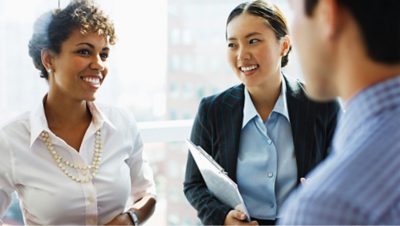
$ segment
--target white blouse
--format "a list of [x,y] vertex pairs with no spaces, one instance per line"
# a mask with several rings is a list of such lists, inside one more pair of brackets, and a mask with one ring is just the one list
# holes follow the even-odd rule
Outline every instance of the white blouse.
[[[6,210],[10,204],[12,192],[16,191],[19,197],[25,224],[32,225],[54,225],[59,224],[82,225],[92,225],[105,224],[130,207],[136,201],[146,195],[156,196],[152,171],[148,163],[143,156],[143,142],[133,117],[121,109],[101,106],[97,106],[93,103],[87,103],[92,114],[92,121],[84,136],[79,152],[75,150],[64,141],[49,130],[42,103],[35,111],[26,113],[4,126],[0,130],[0,224]],[[103,149],[98,171],[93,180],[87,183],[79,183],[66,176],[56,163],[44,142],[40,137],[41,131],[47,131],[56,152],[69,162],[79,165],[90,165],[93,157],[95,138],[95,132],[100,128]],[[76,175],[82,175],[75,169],[68,167],[68,171]]]

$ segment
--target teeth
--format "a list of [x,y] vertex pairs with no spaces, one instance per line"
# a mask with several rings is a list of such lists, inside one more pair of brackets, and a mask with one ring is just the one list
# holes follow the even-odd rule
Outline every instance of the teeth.
[[94,84],[100,84],[100,78],[96,77],[83,77],[82,79],[87,82]]
[[250,71],[255,69],[259,67],[256,65],[252,65],[254,66],[242,67],[241,66],[241,70],[244,72]]

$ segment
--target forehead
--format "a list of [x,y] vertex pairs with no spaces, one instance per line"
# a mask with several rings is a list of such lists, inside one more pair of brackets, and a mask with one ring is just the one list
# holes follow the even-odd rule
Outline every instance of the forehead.
[[69,37],[65,42],[67,44],[71,44],[88,43],[92,44],[94,46],[103,48],[104,47],[109,45],[109,38],[107,38],[103,35],[101,35],[96,32],[89,32],[82,34],[81,30],[77,28],[72,31]]
[[261,17],[253,15],[247,13],[243,13],[231,20],[227,26],[227,35],[228,39],[231,38],[239,38],[248,34],[253,33],[257,33],[266,34],[272,32],[272,31],[269,27],[267,20]]

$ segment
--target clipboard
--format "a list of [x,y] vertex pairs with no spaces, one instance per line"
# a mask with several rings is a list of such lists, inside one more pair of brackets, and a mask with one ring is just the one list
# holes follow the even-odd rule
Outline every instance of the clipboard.
[[188,139],[185,139],[190,152],[192,155],[197,165],[210,192],[220,201],[234,209],[239,210],[244,213],[247,217],[246,221],[250,221],[250,216],[248,212],[242,197],[239,191],[236,183],[228,176],[226,171],[203,149],[199,146],[197,146],[192,142]]

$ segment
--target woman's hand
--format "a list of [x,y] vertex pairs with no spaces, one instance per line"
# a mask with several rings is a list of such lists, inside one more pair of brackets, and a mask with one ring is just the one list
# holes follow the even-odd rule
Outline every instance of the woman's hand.
[[[154,197],[150,195],[148,195],[139,200],[133,204],[131,210],[135,211],[138,217],[139,223],[140,224],[144,223],[154,212],[156,201]],[[127,213],[121,213],[105,225],[134,225],[130,217]]]
[[246,215],[240,211],[238,210],[232,210],[230,211],[229,211],[225,219],[224,224],[225,225],[258,225],[258,222],[256,221],[247,222],[246,219]]
[[116,217],[106,224],[104,225],[134,225],[132,221],[128,215],[127,213],[123,213],[121,214],[116,216]]
[[300,181],[302,185],[308,185],[306,184],[310,182],[310,178],[307,178],[304,177],[300,178]]

